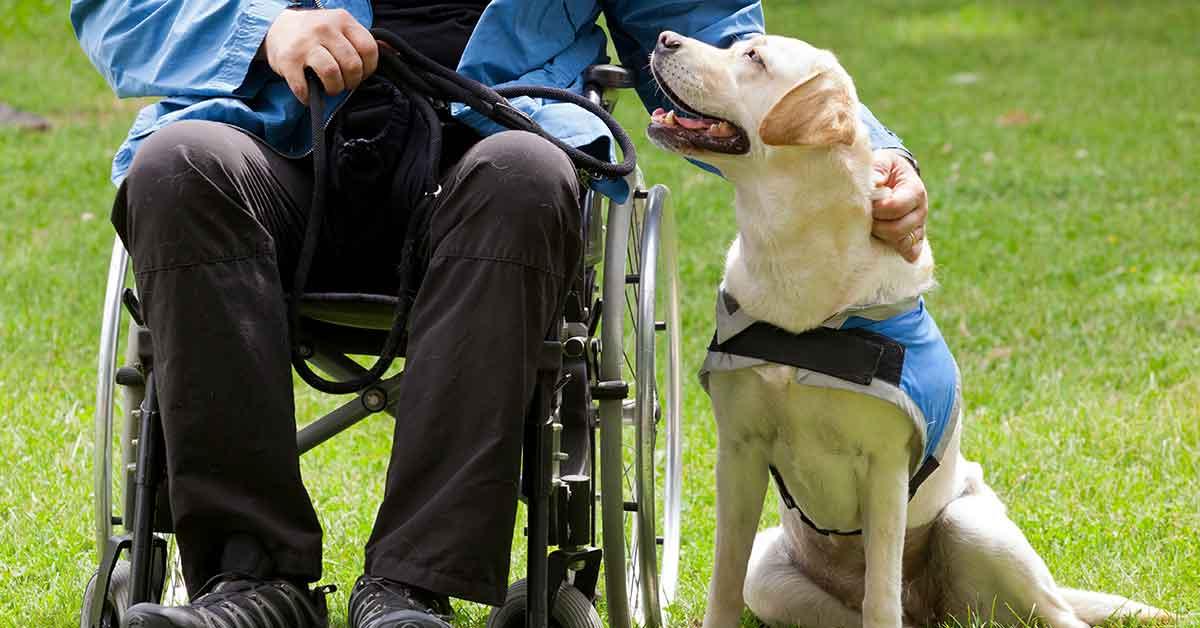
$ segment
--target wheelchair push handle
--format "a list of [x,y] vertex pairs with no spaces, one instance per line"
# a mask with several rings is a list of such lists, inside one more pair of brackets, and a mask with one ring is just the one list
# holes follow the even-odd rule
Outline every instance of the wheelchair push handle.
[[596,64],[584,69],[584,85],[594,86],[600,89],[623,89],[632,88],[636,85],[633,72],[623,66],[611,64]]

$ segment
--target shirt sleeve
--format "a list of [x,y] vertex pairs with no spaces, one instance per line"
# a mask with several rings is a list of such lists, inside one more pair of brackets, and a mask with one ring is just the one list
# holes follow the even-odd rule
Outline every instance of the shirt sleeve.
[[287,0],[72,0],[70,16],[74,30],[86,54],[119,96],[189,96],[204,97],[243,96],[253,93],[273,76],[264,63],[255,63],[255,56],[271,24],[289,4]]
[[611,0],[604,3],[606,21],[621,64],[634,72],[637,92],[648,112],[658,107],[671,108],[656,84],[648,68],[648,60],[661,32],[671,30],[711,45],[724,48],[741,39],[766,32],[761,2],[744,0]]
[[919,166],[917,160],[904,145],[901,139],[892,131],[882,124],[866,106],[860,103],[859,114],[860,119],[868,130],[871,147],[875,150],[890,149],[899,151],[908,159],[919,172]]

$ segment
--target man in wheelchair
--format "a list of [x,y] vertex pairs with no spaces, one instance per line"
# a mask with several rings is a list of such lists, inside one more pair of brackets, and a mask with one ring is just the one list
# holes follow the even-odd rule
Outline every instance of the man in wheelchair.
[[[86,52],[120,96],[165,96],[142,111],[114,160],[112,178],[120,186],[111,219],[133,260],[142,313],[152,333],[172,515],[192,604],[176,608],[140,603],[125,615],[128,626],[325,626],[324,592],[308,589],[321,575],[321,529],[301,478],[296,440],[285,293],[306,287],[290,285],[306,226],[313,183],[306,114],[305,68],[319,76],[332,111],[377,68],[379,51],[368,24],[392,30],[430,58],[487,84],[523,83],[580,89],[582,70],[604,58],[606,38],[595,22],[603,11],[622,61],[634,71],[638,91],[649,110],[664,104],[643,63],[661,31],[670,29],[721,46],[764,29],[758,1],[714,0],[664,4],[651,0],[452,0],[218,0],[153,1],[73,0],[70,17]],[[468,109],[447,120],[441,184],[426,235],[426,274],[410,315],[405,382],[398,403],[407,417],[397,424],[384,496],[365,554],[364,573],[350,595],[350,622],[356,628],[448,626],[451,596],[498,606],[504,599],[518,492],[522,422],[534,388],[539,348],[576,273],[581,255],[580,178],[564,152],[532,133],[508,132]],[[307,288],[393,295],[399,258],[398,226],[385,203],[339,213],[323,231]],[[899,140],[863,110],[879,152],[879,167],[897,190],[888,206],[877,208],[877,234],[915,259],[925,218],[924,188]],[[607,158],[611,139],[595,120],[576,107],[520,98],[520,108],[567,143]],[[618,182],[592,182],[609,195],[627,193]]]

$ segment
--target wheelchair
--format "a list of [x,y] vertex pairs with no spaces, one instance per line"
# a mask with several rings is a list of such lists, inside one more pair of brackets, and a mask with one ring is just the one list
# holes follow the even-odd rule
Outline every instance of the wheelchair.
[[[586,189],[581,200],[585,249],[581,273],[573,280],[560,328],[543,342],[537,388],[524,424],[521,494],[526,505],[527,577],[511,585],[505,603],[489,613],[487,628],[596,628],[603,627],[596,604],[601,601],[611,628],[668,625],[667,608],[675,596],[679,573],[682,494],[680,324],[675,224],[668,207],[669,191],[664,185],[646,186],[639,169],[627,179],[632,195],[619,204]],[[171,524],[150,332],[142,322],[129,276],[129,256],[117,238],[110,258],[101,329],[94,438],[95,537],[99,566],[84,590],[80,628],[118,627],[125,609],[138,602],[183,603],[187,600]],[[366,371],[351,355],[376,355],[391,324],[395,296],[314,292],[302,296],[302,355],[327,375],[345,380]],[[395,402],[404,371],[364,388],[343,405],[298,429],[297,441],[302,455],[372,414],[384,413],[405,420]],[[585,72],[585,97],[611,111],[621,88],[633,87],[632,74],[617,65],[596,65]],[[118,363],[123,328],[123,359]]]

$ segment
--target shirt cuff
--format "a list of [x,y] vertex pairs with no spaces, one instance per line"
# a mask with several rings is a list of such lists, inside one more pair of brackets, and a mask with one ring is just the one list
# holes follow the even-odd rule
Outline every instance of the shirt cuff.
[[889,147],[885,150],[892,150],[901,154],[906,160],[910,162],[919,177],[921,173],[920,165],[918,161],[909,150],[902,146],[898,147]]
[[238,18],[236,29],[226,45],[223,54],[225,60],[219,72],[217,80],[221,87],[231,93],[235,93],[244,84],[268,30],[280,13],[290,5],[289,0],[252,0],[246,4]]

